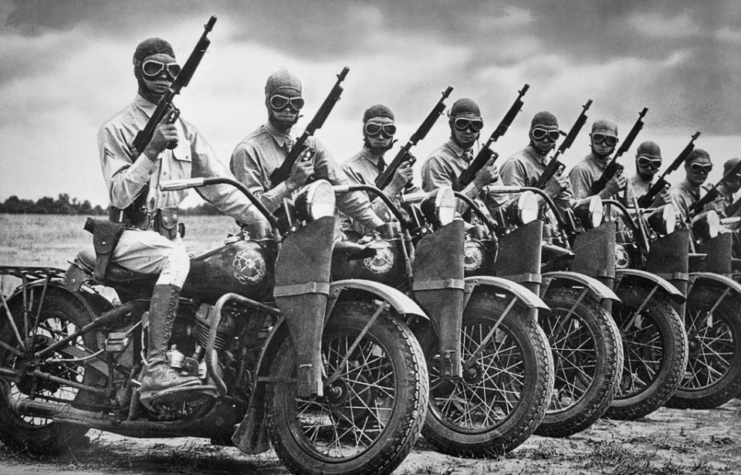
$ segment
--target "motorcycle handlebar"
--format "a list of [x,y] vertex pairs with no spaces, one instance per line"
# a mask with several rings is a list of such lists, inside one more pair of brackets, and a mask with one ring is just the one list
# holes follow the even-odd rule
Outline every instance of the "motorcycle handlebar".
[[355,184],[351,185],[333,185],[334,194],[342,194],[354,191],[363,191],[371,193],[379,197],[400,223],[403,229],[411,229],[411,224],[403,215],[399,209],[388,196],[387,196],[379,189],[370,185]]
[[254,196],[243,184],[233,179],[225,177],[210,177],[206,178],[195,178],[164,181],[160,183],[160,188],[165,191],[171,191],[220,184],[227,184],[236,188],[244,194],[248,199],[268,221],[274,230],[278,230],[278,220],[264,205],[261,201]]

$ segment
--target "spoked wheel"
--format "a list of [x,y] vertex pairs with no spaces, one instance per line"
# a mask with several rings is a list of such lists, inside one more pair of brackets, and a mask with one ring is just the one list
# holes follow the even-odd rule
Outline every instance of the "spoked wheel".
[[669,407],[707,409],[719,406],[736,396],[741,389],[741,315],[739,311],[741,300],[728,288],[708,287],[695,284],[687,300],[685,315],[685,327],[689,343],[689,357],[686,371],[677,391],[667,404]]
[[650,288],[633,285],[619,286],[618,293],[622,303],[613,305],[612,314],[621,333],[625,357],[623,373],[616,396],[607,412],[607,416],[614,419],[631,420],[647,415],[664,405],[676,391],[681,381],[687,362],[687,338],[681,318],[663,297],[656,294],[649,300]]
[[545,417],[535,432],[540,436],[565,437],[586,429],[605,413],[613,399],[623,365],[623,352],[618,329],[609,314],[581,288],[566,288],[558,287],[549,290],[544,299],[545,303],[550,307],[551,312],[539,312],[539,322],[549,340],[555,364],[555,385]]
[[389,474],[398,466],[410,451],[420,431],[426,410],[428,397],[428,376],[419,344],[409,330],[386,313],[382,314],[357,343],[356,341],[378,306],[359,302],[343,302],[336,305],[326,326],[322,340],[322,351],[327,379],[323,397],[297,398],[295,355],[290,339],[285,342],[271,368],[270,375],[279,382],[268,386],[266,397],[268,427],[272,442],[279,457],[289,470],[298,474]]
[[[0,377],[0,437],[5,444],[19,450],[26,450],[33,454],[50,454],[76,442],[88,431],[85,427],[62,425],[47,418],[24,416],[14,411],[12,405],[14,401],[27,398],[50,403],[82,405],[91,403],[94,398],[89,394],[63,382],[102,386],[106,376],[93,370],[86,370],[82,357],[89,355],[96,344],[94,335],[88,334],[78,337],[40,360],[34,359],[33,354],[72,334],[92,320],[84,305],[72,295],[54,288],[50,288],[39,311],[41,289],[30,292],[29,311],[25,312],[21,296],[11,299],[9,306],[12,315],[10,319],[5,310],[0,310],[0,368],[14,370],[25,369],[20,378]],[[32,375],[35,370],[52,378],[39,378]]]
[[[464,311],[461,341],[461,353],[463,364],[463,378],[459,380],[445,380],[440,377],[438,343],[436,337],[425,338],[423,344],[430,373],[430,403],[423,434],[441,453],[466,457],[482,457],[499,455],[513,450],[531,435],[542,419],[553,383],[552,362],[546,337],[522,301],[518,301],[510,308],[513,296],[483,292],[472,295]],[[497,326],[497,322],[507,309],[507,313]]]

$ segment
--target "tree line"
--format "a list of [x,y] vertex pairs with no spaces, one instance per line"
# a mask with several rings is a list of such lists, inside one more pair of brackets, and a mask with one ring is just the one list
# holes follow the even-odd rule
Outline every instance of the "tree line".
[[[44,197],[35,201],[28,199],[21,199],[14,195],[10,197],[0,204],[0,213],[15,214],[52,214],[75,215],[103,215],[107,214],[107,209],[100,206],[101,205],[92,206],[89,200],[80,201],[75,198],[70,199],[69,194],[59,194],[58,198]],[[208,203],[204,203],[193,207],[182,210],[184,214],[191,215],[217,215],[221,214],[216,207]]]

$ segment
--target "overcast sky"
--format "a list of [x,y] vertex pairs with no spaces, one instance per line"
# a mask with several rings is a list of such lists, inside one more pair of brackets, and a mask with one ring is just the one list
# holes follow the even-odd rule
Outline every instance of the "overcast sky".
[[[135,98],[136,86],[130,61],[137,43],[156,35],[171,42],[182,65],[186,61],[211,14],[218,17],[209,51],[191,83],[176,100],[184,116],[198,127],[226,165],[237,142],[266,119],[263,90],[267,75],[284,66],[302,78],[307,105],[300,126],[311,118],[344,66],[350,67],[342,99],[318,135],[340,163],[361,147],[361,116],[366,107],[381,102],[396,111],[399,145],[404,145],[449,84],[455,87],[447,106],[460,97],[471,97],[480,104],[485,122],[484,141],[493,130],[525,83],[530,85],[521,114],[495,148],[505,158],[526,145],[526,129],[533,114],[544,109],[555,113],[564,131],[570,127],[588,98],[594,100],[586,130],[595,119],[608,118],[617,122],[624,137],[642,108],[647,106],[646,126],[624,161],[630,165],[637,144],[650,138],[661,145],[666,163],[676,156],[696,130],[703,132],[696,145],[707,150],[717,165],[711,177],[719,179],[720,163],[739,154],[741,114],[741,4],[736,1],[665,0],[607,1],[388,0],[384,1],[323,0],[210,1],[180,0],[0,0],[0,201],[12,195],[32,199],[66,193],[77,199],[108,206],[96,145],[97,127]],[[449,136],[447,124],[441,118],[426,139],[413,150],[420,162]],[[569,166],[588,154],[587,129],[564,157]]]

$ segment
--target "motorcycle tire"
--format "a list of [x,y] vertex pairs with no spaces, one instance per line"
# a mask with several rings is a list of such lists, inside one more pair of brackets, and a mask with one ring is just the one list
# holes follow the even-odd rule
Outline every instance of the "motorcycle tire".
[[399,465],[410,451],[418,436],[424,420],[428,399],[428,377],[423,355],[416,338],[406,326],[384,310],[351,353],[351,346],[377,309],[377,305],[364,302],[338,302],[335,307],[322,335],[322,351],[326,374],[329,378],[337,371],[343,358],[348,358],[340,377],[329,387],[324,387],[324,397],[297,398],[295,354],[290,338],[283,343],[270,370],[270,377],[277,382],[268,385],[266,393],[266,411],[268,430],[275,451],[285,466],[293,473],[315,475],[362,475],[389,474]]
[[[612,315],[621,333],[625,358],[623,371],[617,394],[606,414],[610,419],[633,420],[648,415],[665,404],[674,394],[679,386],[687,364],[688,352],[687,336],[681,318],[664,297],[657,294],[643,306],[650,289],[635,285],[628,285],[619,287],[618,294],[622,303],[613,305]],[[641,313],[636,316],[634,312],[642,306]]]
[[[741,390],[741,314],[737,311],[741,306],[741,300],[731,292],[718,302],[727,289],[720,287],[710,287],[694,285],[687,300],[684,322],[689,344],[689,357],[684,376],[675,394],[667,403],[667,407],[678,408],[708,409],[720,406],[738,395]],[[712,314],[707,313],[712,310]]]
[[[589,295],[585,296],[578,305],[574,306],[584,289],[577,288],[558,287],[549,289],[544,300],[551,310],[539,312],[538,321],[547,336],[553,353],[555,380],[554,389],[543,420],[534,434],[550,437],[566,437],[587,428],[604,415],[613,400],[623,367],[623,350],[619,332],[609,313],[602,308],[597,300]],[[571,317],[565,320],[572,308]]]
[[[422,338],[430,375],[430,402],[425,425],[421,434],[440,452],[452,456],[476,458],[499,456],[516,448],[530,436],[543,418],[553,384],[553,363],[547,338],[522,301],[518,301],[501,321],[472,367],[463,369],[463,378],[459,380],[440,379],[438,341],[430,331]],[[476,292],[470,299],[464,310],[461,340],[461,358],[465,365],[491,332],[513,297],[508,294],[489,292]]]
[[[30,397],[37,400],[78,406],[94,403],[97,397],[64,384],[36,379],[30,376],[25,376],[17,383],[0,378],[0,440],[9,447],[36,455],[54,454],[83,441],[88,428],[57,423],[48,418],[24,416],[12,410],[13,400]],[[42,291],[37,288],[31,294],[29,300],[31,310],[28,315],[29,329],[25,328],[22,298],[14,298],[8,303],[19,333],[24,336],[26,345],[31,342],[32,336],[36,334],[34,347],[27,346],[25,350],[21,347],[5,310],[0,310],[0,340],[17,351],[12,351],[0,344],[0,367],[15,369],[30,359],[29,353],[38,352],[44,347],[71,334],[92,321],[93,317],[82,302],[65,291],[53,287],[48,289],[37,324],[35,322]],[[40,363],[39,369],[60,378],[88,385],[103,387],[107,378],[96,370],[87,370],[82,362],[57,362]],[[95,334],[87,333],[70,342],[70,346],[75,346],[82,352],[95,349],[97,345]],[[70,358],[62,353],[63,347],[60,352],[54,352],[48,356],[48,360]]]

